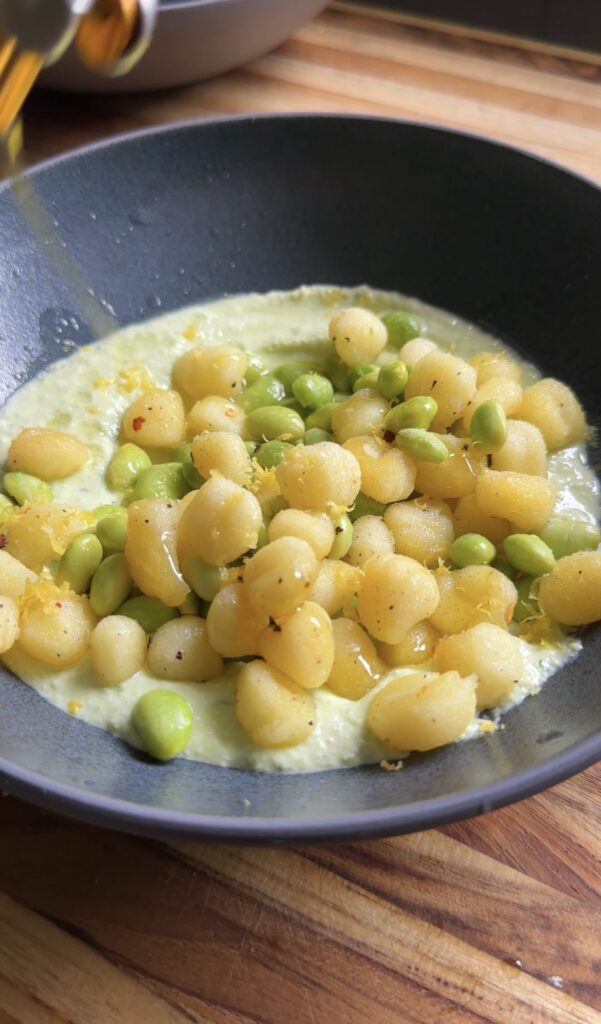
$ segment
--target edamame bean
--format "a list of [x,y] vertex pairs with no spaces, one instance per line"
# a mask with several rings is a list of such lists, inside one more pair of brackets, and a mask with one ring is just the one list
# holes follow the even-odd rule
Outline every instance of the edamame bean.
[[265,546],[269,542],[268,529],[268,522],[264,519],[262,524],[259,530],[256,548],[257,550]]
[[246,428],[251,437],[257,440],[289,440],[293,441],[304,437],[305,425],[301,417],[293,410],[277,406],[267,406],[256,409],[246,416]]
[[396,443],[399,448],[406,452],[418,461],[436,464],[440,464],[448,458],[450,452],[440,438],[424,429],[416,428],[403,428],[397,433]]
[[470,436],[472,440],[484,453],[488,454],[498,451],[505,444],[507,437],[507,424],[505,411],[498,401],[487,400],[477,407],[472,417],[470,427]]
[[119,553],[111,554],[101,562],[93,576],[90,589],[90,605],[97,616],[102,617],[112,614],[119,608],[127,598],[131,590],[133,584],[124,554]]
[[382,321],[387,329],[388,337],[388,343],[394,347],[399,349],[407,342],[419,336],[421,331],[420,321],[413,315],[407,312],[399,311],[393,311],[381,317]]
[[257,442],[253,441],[246,441],[244,442],[247,452],[252,459],[255,455],[258,448]]
[[287,392],[293,391],[293,385],[298,378],[304,375],[312,374],[319,370],[319,366],[314,362],[306,360],[293,360],[279,365],[273,371],[274,376],[283,384]]
[[137,501],[149,498],[167,498],[175,500],[182,498],[189,489],[185,480],[181,462],[170,462],[154,465],[143,471],[137,479],[133,488],[132,500]]
[[379,368],[375,367],[372,370],[357,377],[353,384],[352,391],[355,393],[361,390],[368,389],[376,390],[378,385]]
[[96,535],[106,553],[124,551],[127,538],[128,520],[127,512],[123,510],[118,514],[108,515],[100,519],[96,527]]
[[513,566],[508,562],[504,556],[499,556],[491,563],[491,567],[504,574],[509,580],[515,581],[517,574],[517,572]]
[[178,693],[165,689],[156,689],[147,692],[137,701],[132,713],[132,722],[145,751],[157,760],[166,761],[171,760],[183,751],[189,739],[192,730],[193,716],[190,704]]
[[315,409],[330,403],[333,399],[334,389],[329,379],[317,373],[307,373],[296,378],[292,385],[292,391],[295,397],[304,409]]
[[531,576],[524,576],[515,582],[518,596],[513,615],[513,621],[520,623],[530,619],[536,618],[540,612],[539,606],[533,591],[533,585],[535,581],[535,577]]
[[187,486],[191,491],[200,488],[205,481],[196,468],[193,461],[192,452],[192,446],[191,442],[183,442],[175,451],[176,460],[180,462],[184,479]]
[[245,374],[245,380],[247,385],[253,384],[258,378],[267,374],[268,372],[268,368],[262,359],[256,355],[250,355],[248,358]]
[[333,349],[325,359],[324,369],[324,373],[330,380],[335,390],[339,392],[346,393],[350,392],[352,384],[350,377],[349,367],[338,358],[336,353]]
[[12,471],[5,474],[3,478],[3,489],[21,506],[27,503],[40,503],[52,501],[52,492],[48,484],[38,478],[23,472]]
[[302,442],[306,445],[311,445],[326,441],[332,441],[332,435],[327,431],[317,428],[312,428],[306,431]]
[[377,380],[377,386],[381,395],[389,400],[395,399],[402,395],[408,380],[408,374],[406,366],[402,361],[399,360],[387,363],[380,368]]
[[595,550],[601,541],[601,533],[596,523],[590,521],[558,518],[549,521],[541,532],[540,537],[551,549],[556,559],[585,550]]
[[207,601],[212,601],[222,587],[226,584],[228,576],[226,568],[210,565],[206,563],[196,555],[189,553],[184,553],[180,559],[180,568],[187,583],[200,598]]
[[328,556],[329,559],[342,559],[347,553],[351,546],[353,538],[353,526],[348,514],[342,514],[336,521],[334,525],[335,531],[335,538]]
[[59,585],[66,582],[73,591],[78,594],[84,594],[89,588],[92,578],[103,560],[103,548],[99,539],[92,534],[82,534],[74,539],[67,547],[60,560],[56,576],[56,581]]
[[332,411],[335,405],[335,402],[329,402],[313,412],[305,418],[305,423],[306,431],[315,428],[330,431],[332,427]]
[[247,413],[260,408],[278,405],[286,398],[286,390],[282,382],[273,375],[269,374],[260,377],[245,390],[240,400],[241,405]]
[[385,504],[378,502],[364,494],[360,492],[357,496],[353,508],[348,511],[348,516],[352,524],[357,518],[368,515],[382,516],[386,510],[387,506]]
[[375,364],[366,362],[362,362],[350,368],[349,373],[350,383],[353,390],[356,390],[357,381],[361,378],[376,375],[379,373],[379,367]]
[[122,505],[116,504],[105,504],[97,507],[92,511],[97,524],[104,517],[122,513],[124,510]]
[[449,551],[450,560],[460,569],[471,565],[489,565],[495,557],[496,550],[493,544],[484,536],[476,533],[467,533],[455,539],[450,546]]
[[306,414],[307,411],[294,397],[290,397],[286,399],[281,403],[282,407],[291,409],[303,418]]
[[167,606],[159,599],[140,594],[127,600],[118,608],[118,614],[126,616],[137,621],[146,633],[153,633],[163,624],[177,617],[178,613],[176,609]]
[[202,614],[201,610],[203,602],[200,599],[192,590],[188,595],[185,600],[178,608],[180,615],[191,615],[198,616]]
[[427,430],[438,413],[438,402],[429,396],[414,396],[389,410],[384,419],[384,429],[397,433],[400,429],[414,428]]
[[17,513],[17,509],[7,496],[0,494],[0,530],[5,526],[10,519]]
[[150,457],[145,451],[135,444],[129,442],[120,446],[113,456],[107,468],[107,482],[112,489],[119,491],[124,491],[134,484],[140,473],[152,465]]
[[285,453],[293,447],[290,443],[278,440],[273,440],[263,443],[257,450],[255,457],[258,463],[262,468],[267,469],[277,466],[282,460]]
[[524,573],[535,576],[550,572],[556,562],[551,548],[539,537],[533,534],[511,534],[503,542],[503,548],[506,558],[515,568]]

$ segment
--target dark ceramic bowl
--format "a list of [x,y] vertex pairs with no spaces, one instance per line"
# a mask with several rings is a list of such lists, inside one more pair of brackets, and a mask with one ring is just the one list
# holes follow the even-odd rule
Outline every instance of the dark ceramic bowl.
[[[594,185],[530,155],[472,136],[401,122],[353,118],[301,116],[218,121],[132,135],[44,165],[31,177],[94,293],[110,302],[122,324],[227,292],[293,288],[302,282],[361,283],[402,291],[455,312],[506,339],[548,373],[561,377],[577,390],[593,423],[601,426],[599,325],[601,321],[601,193]],[[153,765],[115,738],[59,711],[6,671],[0,672],[0,784],[14,794],[83,819],[142,834],[193,836],[249,841],[316,840],[402,833],[472,815],[530,795],[586,767],[601,755],[601,628],[589,629],[581,656],[555,674],[540,693],[507,714],[503,732],[409,759],[399,774],[370,767],[294,776],[258,774],[179,760],[165,766]],[[66,334],[81,344],[91,339],[80,312],[47,256],[59,242],[35,243],[5,187],[0,194],[0,401],[62,353]]]

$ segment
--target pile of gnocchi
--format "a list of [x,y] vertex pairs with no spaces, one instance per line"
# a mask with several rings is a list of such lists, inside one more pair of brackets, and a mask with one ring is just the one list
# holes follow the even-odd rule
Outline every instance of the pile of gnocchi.
[[318,725],[315,693],[323,686],[343,701],[358,701],[371,693],[365,728],[400,755],[435,748],[461,738],[479,710],[497,708],[525,673],[519,634],[544,638],[546,629],[580,627],[601,618],[600,530],[593,520],[555,511],[556,488],[547,475],[547,455],[587,440],[586,417],[573,391],[559,380],[544,378],[523,389],[521,367],[504,352],[482,352],[467,362],[423,336],[417,317],[399,309],[382,316],[360,307],[336,311],[329,321],[329,346],[324,360],[291,360],[269,368],[259,356],[230,345],[190,347],[173,365],[170,389],[147,385],[126,410],[106,475],[116,501],[91,510],[54,502],[51,484],[79,472],[91,455],[80,439],[50,427],[25,427],[11,442],[0,502],[0,656],[14,648],[57,672],[89,659],[99,687],[123,686],[144,667],[158,682],[133,705],[132,722],[138,744],[162,762],[184,752],[195,724],[189,702],[160,680],[200,684],[220,678],[228,661],[237,665],[235,715],[253,745],[274,749],[301,745]]

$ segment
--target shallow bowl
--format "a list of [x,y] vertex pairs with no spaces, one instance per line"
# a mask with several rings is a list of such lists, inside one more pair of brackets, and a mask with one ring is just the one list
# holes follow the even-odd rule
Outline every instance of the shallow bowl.
[[[369,284],[410,294],[465,317],[509,342],[545,372],[564,379],[580,394],[592,423],[601,426],[599,323],[601,319],[601,191],[591,183],[532,156],[477,137],[398,121],[320,116],[277,116],[200,123],[132,135],[44,164],[30,176],[57,225],[57,237],[35,242],[5,186],[0,194],[0,403],[20,384],[65,353],[65,343],[87,344],[92,337],[61,273],[64,242],[95,294],[113,308],[121,325],[225,293],[295,288],[299,283]],[[586,767],[601,755],[601,628],[586,630],[582,653],[553,676],[540,693],[507,714],[501,732],[409,759],[398,773],[367,767],[296,776],[257,774],[180,760],[160,767],[109,735],[55,709],[7,671],[0,671],[0,783],[3,788],[43,806],[136,833],[258,842],[341,839],[406,832],[473,815],[534,793]]]

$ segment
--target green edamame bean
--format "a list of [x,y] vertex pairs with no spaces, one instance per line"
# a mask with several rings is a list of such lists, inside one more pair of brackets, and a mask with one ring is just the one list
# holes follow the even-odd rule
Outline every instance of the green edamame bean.
[[320,369],[317,363],[307,360],[292,360],[279,365],[273,371],[274,376],[283,384],[287,392],[293,391],[293,384],[301,376],[317,372]]
[[189,553],[184,553],[180,559],[180,565],[181,571],[187,583],[198,596],[204,600],[211,602],[227,581],[228,576],[226,568],[207,564],[196,555]]
[[306,414],[306,410],[294,397],[290,397],[281,402],[281,407],[291,409],[303,418]]
[[130,598],[118,607],[118,614],[124,615],[137,621],[142,627],[146,633],[153,633],[162,625],[178,616],[177,610],[164,604],[160,599],[143,595],[139,595]]
[[329,402],[313,412],[305,418],[305,423],[306,431],[315,428],[330,431],[332,426],[332,411],[335,405],[335,402]]
[[263,360],[258,355],[249,355],[245,375],[245,380],[247,385],[251,385],[260,377],[265,375],[269,372],[267,367]]
[[257,550],[265,546],[269,542],[268,531],[268,520],[264,519],[259,530],[256,548]]
[[180,615],[190,615],[199,616],[201,612],[202,603],[199,597],[195,593],[191,591],[188,595],[185,600],[178,608]]
[[353,384],[352,388],[353,394],[366,389],[377,390],[379,373],[379,368],[376,367],[368,373],[363,374],[357,377]]
[[126,545],[128,526],[128,518],[126,510],[122,510],[120,514],[109,515],[101,518],[96,527],[96,535],[102,546],[107,553],[119,552],[124,550]]
[[107,482],[112,489],[119,491],[124,491],[134,484],[140,473],[152,465],[150,457],[144,450],[132,443],[125,443],[119,447],[113,456],[107,468]]
[[352,384],[350,377],[349,367],[340,360],[333,349],[327,356],[325,360],[323,372],[330,380],[335,390],[339,392],[346,393],[350,392]]
[[493,561],[496,555],[496,548],[485,536],[474,533],[467,533],[455,539],[449,548],[449,558],[459,569],[472,565],[488,565]]
[[517,573],[515,569],[503,556],[499,556],[491,563],[491,567],[504,574],[509,579],[513,581],[516,579]]
[[182,498],[189,490],[185,480],[181,462],[171,462],[154,465],[143,471],[137,479],[133,488],[132,500],[136,501],[148,498],[167,498],[175,500]]
[[414,428],[427,430],[438,413],[438,404],[435,399],[428,396],[416,396],[395,406],[386,413],[384,420],[385,429],[397,433],[400,429]]
[[90,604],[94,612],[101,617],[107,616],[114,613],[126,600],[131,590],[133,583],[130,575],[125,557],[121,552],[110,555],[101,562],[93,576],[90,589]]
[[550,572],[555,563],[555,558],[551,549],[538,535],[524,534],[511,534],[503,542],[503,551],[508,561],[518,570],[529,575],[536,576]]
[[196,468],[193,461],[192,454],[192,446],[190,442],[183,442],[175,451],[175,455],[178,462],[180,462],[185,483],[190,490],[199,489],[205,481]]
[[353,537],[353,526],[348,514],[343,514],[338,518],[334,524],[335,530],[335,538],[327,558],[334,559],[341,559],[346,555],[352,543]]
[[266,406],[256,409],[247,415],[246,420],[247,431],[255,440],[285,440],[294,441],[302,438],[305,431],[305,425],[300,415],[293,410],[279,406]]
[[294,446],[289,443],[278,440],[273,440],[263,443],[257,450],[255,457],[258,463],[262,468],[267,469],[277,466],[282,460],[285,453]]
[[286,398],[286,390],[282,382],[270,373],[260,377],[243,392],[240,403],[247,413],[260,408],[278,405]]
[[103,518],[107,516],[118,515],[122,514],[124,510],[123,506],[118,504],[105,504],[97,507],[93,510],[93,514],[97,523]]
[[380,393],[383,397],[389,400],[395,399],[403,394],[408,378],[408,374],[406,366],[402,361],[399,360],[387,363],[380,368],[377,380],[377,386]]
[[381,319],[387,329],[388,337],[388,343],[394,347],[399,349],[407,342],[419,336],[421,332],[421,326],[419,321],[414,315],[407,312],[397,310],[384,315]]
[[556,559],[584,550],[595,550],[601,542],[601,531],[596,523],[586,520],[579,520],[564,518],[558,518],[549,521],[541,532],[540,537],[551,549]]
[[524,576],[514,582],[518,593],[518,598],[514,609],[513,620],[519,623],[537,617],[540,609],[533,590],[533,585],[535,582],[535,577],[531,576]]
[[375,364],[367,362],[360,362],[349,369],[350,386],[354,390],[358,380],[363,377],[368,377],[379,373],[379,367]]
[[156,689],[146,692],[137,702],[132,711],[132,722],[145,751],[157,760],[166,761],[171,760],[183,751],[189,739],[193,724],[193,714],[189,703],[177,692],[165,689]]
[[388,505],[380,503],[360,492],[357,496],[353,508],[349,510],[348,517],[353,524],[357,518],[368,515],[383,516]]
[[245,446],[248,453],[251,458],[255,456],[258,446],[257,442],[253,441],[245,441]]
[[4,495],[0,495],[0,530],[4,529],[11,518],[17,514],[17,510],[14,504]]
[[448,458],[449,453],[447,448],[440,438],[424,429],[416,428],[403,428],[397,433],[396,443],[399,448],[406,452],[418,461],[436,464],[440,464]]
[[487,400],[479,405],[472,416],[470,427],[470,436],[473,442],[478,445],[481,451],[488,454],[498,451],[505,444],[507,437],[507,424],[505,411],[499,403],[493,400]]
[[295,397],[304,409],[314,410],[331,402],[333,398],[334,390],[333,385],[327,377],[317,373],[307,373],[296,378],[292,385],[292,391]]
[[103,547],[98,538],[92,534],[81,534],[68,545],[60,560],[56,576],[56,581],[59,585],[66,582],[73,591],[78,594],[84,594],[89,588],[92,578],[101,564],[103,557]]
[[52,501],[52,492],[47,483],[34,476],[22,472],[12,471],[5,474],[3,478],[3,489],[21,506],[27,503],[40,503]]
[[306,431],[302,442],[306,445],[311,445],[326,441],[332,441],[332,435],[327,431],[317,428],[312,428]]

